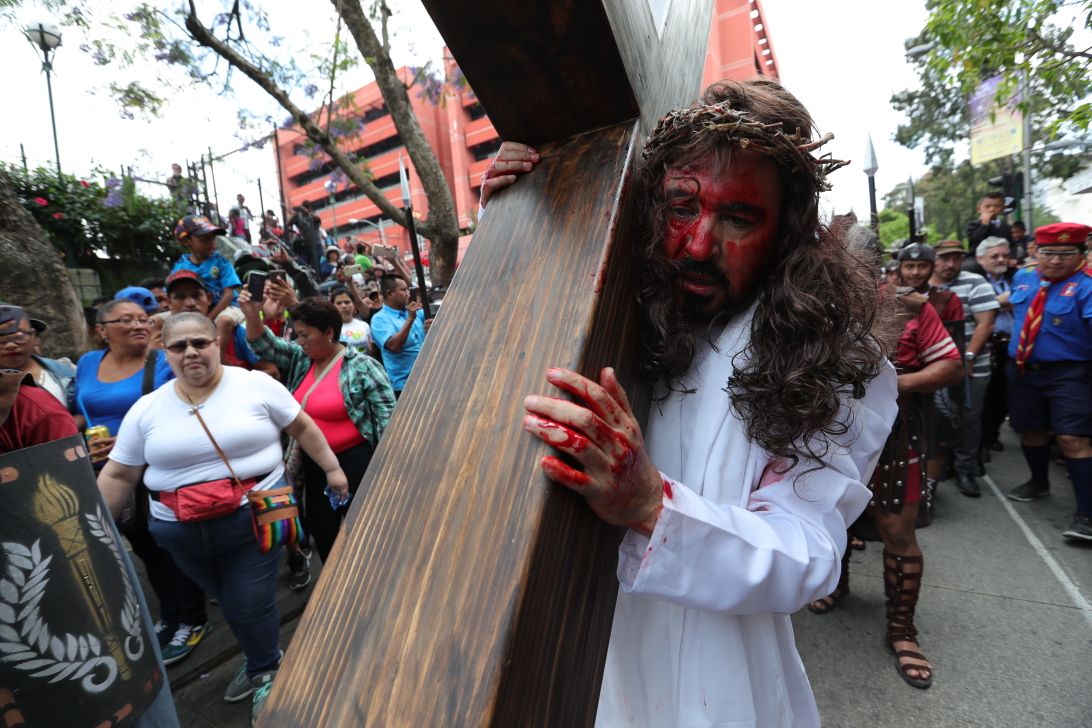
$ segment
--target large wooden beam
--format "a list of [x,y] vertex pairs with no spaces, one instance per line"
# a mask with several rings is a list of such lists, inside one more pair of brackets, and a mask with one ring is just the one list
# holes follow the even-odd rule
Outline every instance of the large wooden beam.
[[[521,430],[523,396],[548,391],[545,368],[562,365],[592,375],[605,363],[617,366],[624,385],[643,402],[634,367],[637,331],[633,264],[639,237],[629,182],[645,132],[646,105],[675,106],[696,97],[709,6],[708,0],[675,0],[661,38],[645,2],[528,2],[427,0],[427,6],[494,122],[508,138],[536,141],[544,159],[532,174],[494,200],[444,303],[286,656],[260,726],[588,726],[594,718],[617,588],[615,569],[619,531],[595,519],[579,497],[547,482],[537,464],[549,450]],[[704,6],[698,49],[681,55],[698,59],[673,91],[666,71],[628,81],[627,72],[643,73],[673,53],[665,44],[677,16],[686,18]],[[559,67],[573,70],[572,82],[553,79]],[[604,62],[608,42],[620,63]],[[578,50],[586,42],[595,46],[580,62]],[[537,79],[519,86],[517,76]]]

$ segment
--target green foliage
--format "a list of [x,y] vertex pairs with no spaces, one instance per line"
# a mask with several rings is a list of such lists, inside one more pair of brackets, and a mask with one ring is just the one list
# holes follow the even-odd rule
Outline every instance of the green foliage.
[[[1092,49],[1075,47],[1071,42],[1075,28],[1067,19],[1072,12],[1077,14],[1077,24],[1092,30],[1092,0],[1011,0],[1001,4],[993,0],[928,0],[929,18],[915,42],[932,45],[930,50],[914,60],[922,88],[899,92],[890,99],[895,108],[908,114],[909,122],[898,129],[895,140],[909,147],[923,147],[930,164],[950,165],[954,145],[969,138],[967,98],[983,79],[1000,75],[1002,79],[998,94],[1000,99],[1016,101],[1021,111],[1032,114],[1035,138],[1053,139],[1064,133],[1086,133],[1092,120],[1092,76],[1089,72]],[[1073,164],[1057,160],[1059,154],[1052,161],[1036,160],[1049,166],[1045,173],[1067,176],[1075,171]],[[1017,95],[1022,74],[1028,75],[1031,92]]]
[[[965,232],[966,224],[977,217],[977,204],[985,193],[993,189],[988,184],[988,180],[1010,170],[1008,160],[996,160],[974,168],[967,160],[951,169],[935,167],[914,182],[914,196],[924,198],[925,217],[930,235],[927,242],[935,242],[945,239],[954,239],[966,243]],[[892,227],[891,239],[906,236],[907,223],[905,214],[909,201],[909,184],[904,182],[898,184],[882,197],[884,209],[881,213],[881,238],[884,242],[882,223],[885,213],[901,214],[901,233]],[[1057,221],[1055,213],[1050,208],[1035,206],[1032,212],[1032,220],[1035,227]],[[1011,219],[1018,219],[1022,210],[1018,209]]]
[[41,167],[27,172],[21,166],[5,166],[17,195],[63,256],[70,267],[96,267],[101,255],[124,260],[151,270],[160,269],[182,252],[173,239],[173,227],[181,212],[172,200],[148,198],[137,193],[132,180],[105,176],[103,182],[82,179]]
[[[907,213],[903,210],[886,207],[878,213],[879,225],[879,237],[884,250],[890,250],[895,242],[909,238],[909,221]],[[924,234],[926,242],[932,243],[940,239],[933,228],[928,225],[918,234]]]

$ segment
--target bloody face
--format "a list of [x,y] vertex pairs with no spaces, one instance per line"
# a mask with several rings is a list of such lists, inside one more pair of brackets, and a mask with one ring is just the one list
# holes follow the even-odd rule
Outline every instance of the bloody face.
[[756,152],[736,150],[724,163],[712,166],[692,165],[667,170],[664,180],[666,230],[663,253],[680,267],[678,282],[684,302],[694,318],[707,320],[724,310],[738,307],[750,301],[777,240],[782,196],[777,166],[771,158]]

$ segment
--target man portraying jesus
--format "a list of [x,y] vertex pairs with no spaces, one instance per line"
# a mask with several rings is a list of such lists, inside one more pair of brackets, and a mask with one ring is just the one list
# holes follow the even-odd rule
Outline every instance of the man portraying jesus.
[[[580,493],[600,518],[628,529],[620,548],[617,573],[620,585],[597,714],[599,726],[819,726],[818,711],[794,641],[789,614],[835,588],[848,527],[871,499],[867,483],[896,414],[896,380],[874,328],[879,304],[875,273],[818,219],[818,197],[839,162],[814,153],[828,138],[815,140],[810,115],[793,96],[773,81],[715,83],[694,106],[664,115],[646,145],[638,186],[638,209],[648,210],[640,300],[649,322],[642,365],[657,382],[650,419],[643,432],[612,369],[603,369],[596,382],[564,369],[550,369],[545,377],[564,397],[528,395],[523,427],[568,457],[545,456],[540,465],[549,478]],[[506,143],[483,185],[483,202],[539,160],[525,145]]]

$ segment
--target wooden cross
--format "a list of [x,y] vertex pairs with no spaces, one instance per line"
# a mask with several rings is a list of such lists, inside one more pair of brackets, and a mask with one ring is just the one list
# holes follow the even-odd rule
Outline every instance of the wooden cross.
[[597,520],[580,497],[548,482],[537,465],[549,449],[522,431],[523,397],[531,392],[551,392],[543,376],[550,365],[568,367],[592,376],[605,364],[615,365],[628,391],[647,403],[635,374],[637,323],[633,258],[642,223],[628,185],[646,135],[661,113],[697,98],[712,0],[424,0],[425,5],[501,137],[534,144],[543,157],[536,170],[493,201],[430,333],[292,642],[259,724],[263,726],[573,726],[593,723],[618,585],[615,572],[620,531]]

